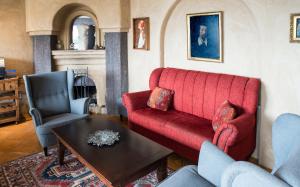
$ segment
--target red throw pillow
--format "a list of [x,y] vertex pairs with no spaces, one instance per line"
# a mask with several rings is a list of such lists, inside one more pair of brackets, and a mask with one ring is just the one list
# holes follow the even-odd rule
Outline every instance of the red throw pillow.
[[147,103],[148,106],[152,108],[164,111],[167,111],[170,105],[172,98],[174,94],[174,91],[162,88],[157,87],[155,88],[154,88]]
[[213,118],[212,123],[212,124],[214,131],[218,131],[217,130],[222,124],[223,123],[229,122],[230,120],[234,119],[236,115],[236,111],[232,104],[227,100],[225,100],[219,107],[216,112]]

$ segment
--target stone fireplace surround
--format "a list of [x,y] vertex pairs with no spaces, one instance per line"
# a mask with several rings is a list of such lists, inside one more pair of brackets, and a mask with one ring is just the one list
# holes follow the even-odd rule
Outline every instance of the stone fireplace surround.
[[[73,67],[72,66],[77,63],[88,63],[80,65],[84,67],[91,66],[88,71],[94,71],[94,67],[105,66],[102,70],[105,69],[105,80],[101,80],[105,82],[98,86],[102,87],[106,85],[102,96],[99,95],[99,101],[101,102],[105,101],[105,103],[107,114],[114,115],[119,115],[124,108],[120,102],[122,94],[123,93],[128,91],[128,43],[127,32],[105,32],[105,50],[89,50],[83,51],[71,50],[63,52],[54,52],[57,36],[53,35],[40,35],[32,36],[33,44],[33,60],[35,73],[42,73],[54,71],[60,69],[61,70],[67,66]],[[70,54],[78,57],[77,58],[78,62],[70,65],[70,61],[66,60],[61,61],[61,58],[71,58]],[[82,55],[91,57],[92,60],[85,59]],[[57,55],[54,60],[53,52]],[[98,66],[94,64],[98,61]],[[104,66],[99,64],[104,62]],[[95,61],[95,58],[101,58]],[[102,51],[102,58],[101,56]]]
[[[94,81],[96,88],[97,107],[93,110],[99,114],[101,111],[101,107],[106,105],[105,99],[106,91],[106,71],[105,54],[105,50],[86,50],[82,51],[72,50],[53,50],[52,53],[53,61],[53,65],[54,71],[64,71],[68,69],[88,69],[88,77]],[[103,114],[103,109],[102,112]]]
[[[121,94],[128,91],[128,38],[127,33],[130,27],[130,0],[115,0],[113,4],[111,1],[99,0],[80,1],[58,0],[50,4],[47,1],[35,0],[26,1],[26,30],[32,38],[33,48],[33,57],[34,73],[40,73],[49,72],[57,70],[55,59],[53,59],[52,50],[56,49],[57,40],[63,41],[64,49],[67,49],[70,43],[66,40],[70,34],[70,25],[76,16],[83,15],[94,18],[97,29],[101,33],[96,40],[106,47],[105,52],[105,88],[106,92],[104,95],[107,113],[113,115],[120,114],[120,109],[122,106],[120,102]],[[42,11],[43,16],[40,15]],[[112,11],[114,16],[111,15]]]

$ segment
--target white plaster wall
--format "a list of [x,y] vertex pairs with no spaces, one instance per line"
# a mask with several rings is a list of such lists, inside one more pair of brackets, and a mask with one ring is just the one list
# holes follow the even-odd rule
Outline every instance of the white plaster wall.
[[[187,1],[183,1],[177,6],[168,22],[165,39],[165,67],[176,67],[190,69],[202,70],[216,72],[225,72],[248,76],[259,77],[261,69],[260,67],[261,61],[261,53],[262,37],[254,16],[247,6],[244,5],[243,1],[232,0],[214,1],[214,3],[208,0],[191,0]],[[187,37],[186,14],[191,13],[208,12],[212,12],[214,11],[223,11],[224,23],[224,63],[215,63],[199,61],[187,60]]]
[[[148,82],[150,74],[152,70],[160,66],[160,40],[162,23],[166,13],[168,9],[172,4],[175,0],[131,0],[131,18],[130,29],[128,33],[128,60],[129,82],[129,90],[132,91],[142,90],[149,89],[149,85]],[[133,49],[133,39],[132,18],[137,18],[140,17],[150,17],[150,50],[148,51]]]
[[300,45],[289,43],[289,37],[290,15],[292,13],[300,13],[300,1],[290,0],[267,0],[267,10],[266,8],[267,17],[264,34],[265,40],[264,57],[262,65],[262,74],[261,76],[264,83],[263,96],[264,111],[261,132],[261,148],[260,154],[261,163],[267,166],[272,166],[273,155],[271,147],[271,125],[275,118],[282,113],[288,112],[300,114],[300,89],[299,84],[300,80],[300,76],[299,72],[300,68],[300,63],[299,59],[300,53]]
[[[217,1],[205,0],[181,0],[172,13],[167,23],[165,37],[162,42],[164,43],[164,50],[163,59],[165,67],[174,67],[215,72],[219,72],[240,75],[260,78],[262,82],[261,101],[262,105],[261,126],[259,129],[259,160],[261,164],[272,169],[273,161],[273,156],[271,144],[271,131],[272,123],[280,113],[291,112],[300,114],[300,87],[299,89],[300,75],[298,72],[300,68],[299,54],[300,52],[300,44],[293,44],[289,43],[289,18],[291,13],[299,13],[300,1],[288,0],[221,0]],[[130,91],[134,91],[147,89],[149,77],[152,69],[160,66],[159,58],[160,54],[159,46],[161,25],[162,21],[167,14],[168,7],[177,1],[166,0],[162,1],[148,0],[131,0],[131,17],[140,17],[149,16],[151,25],[151,42],[150,51],[139,51],[132,50],[132,29],[129,33],[129,85]],[[188,13],[210,12],[211,11],[224,11],[224,63],[216,63],[187,60],[186,15]]]

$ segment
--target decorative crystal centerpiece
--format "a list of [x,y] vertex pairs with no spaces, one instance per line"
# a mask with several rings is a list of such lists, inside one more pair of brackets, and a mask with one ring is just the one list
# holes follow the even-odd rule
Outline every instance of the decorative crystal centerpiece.
[[89,135],[88,138],[87,143],[93,145],[100,147],[104,146],[105,145],[109,145],[109,146],[114,144],[115,142],[119,141],[120,136],[119,133],[120,132],[116,132],[109,130],[99,130],[94,133]]

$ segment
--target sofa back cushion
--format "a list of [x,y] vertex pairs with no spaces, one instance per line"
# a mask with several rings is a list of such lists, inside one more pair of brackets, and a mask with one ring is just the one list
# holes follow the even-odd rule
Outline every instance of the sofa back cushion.
[[197,71],[187,70],[172,68],[159,68],[154,70],[150,78],[150,90],[157,86],[175,91],[173,101],[174,101],[173,105],[174,109],[180,111],[192,114],[201,117],[212,120],[218,106],[227,99],[236,107],[238,115],[245,112],[248,113],[255,113],[257,108],[260,83],[259,79],[224,74],[212,73]]
[[147,105],[151,108],[160,110],[165,111],[167,111],[171,104],[174,92],[173,90],[170,90],[162,88],[157,87],[153,90],[152,90],[151,94],[147,103]]
[[215,114],[212,120],[212,126],[215,132],[217,131],[220,126],[224,123],[226,123],[234,119],[236,115],[236,111],[234,107],[228,100],[225,100],[217,109]]
[[27,77],[29,89],[30,93],[26,93],[29,95],[32,105],[31,107],[37,108],[41,113],[42,117],[46,117],[63,113],[67,113],[70,112],[70,104],[68,92],[67,77],[67,71],[61,71],[59,72],[55,72],[39,74],[31,75]]

